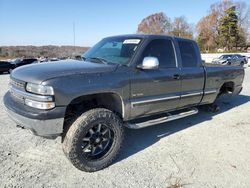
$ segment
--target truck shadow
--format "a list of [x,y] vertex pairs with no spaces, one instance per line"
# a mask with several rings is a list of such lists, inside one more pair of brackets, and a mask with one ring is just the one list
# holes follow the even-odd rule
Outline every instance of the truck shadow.
[[220,98],[216,103],[220,106],[220,111],[215,113],[207,112],[203,107],[199,107],[199,112],[198,114],[181,119],[170,122],[157,125],[137,130],[127,129],[125,130],[125,134],[124,145],[120,155],[116,162],[121,161],[137,153],[154,144],[160,140],[160,139],[175,133],[191,127],[205,121],[213,120],[213,117],[217,115],[227,111],[233,108],[244,104],[250,101],[250,96],[242,95],[237,95],[239,96],[229,97],[225,96]]

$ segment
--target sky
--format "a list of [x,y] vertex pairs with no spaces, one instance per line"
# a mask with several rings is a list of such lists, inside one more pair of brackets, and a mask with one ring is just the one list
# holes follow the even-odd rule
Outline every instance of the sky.
[[124,34],[131,34],[136,33],[137,27],[141,20],[149,15],[159,12],[163,12],[172,19],[178,16],[185,16],[190,23],[195,24],[204,16],[207,15],[210,5],[219,0],[122,0],[52,0],[0,0],[0,46],[11,45],[34,45],[38,46],[45,45],[74,45],[73,23],[75,23],[75,44],[78,46],[91,46],[103,38],[108,36]]

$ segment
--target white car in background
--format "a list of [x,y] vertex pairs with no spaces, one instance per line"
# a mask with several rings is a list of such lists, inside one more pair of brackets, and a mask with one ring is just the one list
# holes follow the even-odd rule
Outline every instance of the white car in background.
[[240,66],[239,65],[243,66],[248,62],[248,58],[245,56],[243,56],[239,54],[226,54],[222,55],[218,58],[213,59],[212,63],[216,64],[227,65],[236,65]]

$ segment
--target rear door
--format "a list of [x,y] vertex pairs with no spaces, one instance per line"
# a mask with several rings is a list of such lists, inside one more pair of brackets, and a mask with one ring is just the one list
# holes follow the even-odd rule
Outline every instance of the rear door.
[[205,75],[204,68],[202,64],[199,50],[195,42],[194,42],[190,40],[181,39],[177,39],[177,41],[179,48],[179,52],[181,59],[181,99],[179,105],[180,108],[189,106],[200,103],[201,99],[202,99],[205,80]]
[[179,78],[180,70],[177,65],[175,50],[173,42],[171,38],[162,38],[160,39],[154,39],[149,41],[142,53],[138,63],[141,64],[145,57],[154,57],[158,58],[159,62],[159,68],[152,70],[147,70],[135,69],[134,75],[132,76],[131,85],[131,116],[136,117],[142,115],[152,114],[177,108],[179,104],[180,97],[181,83]]

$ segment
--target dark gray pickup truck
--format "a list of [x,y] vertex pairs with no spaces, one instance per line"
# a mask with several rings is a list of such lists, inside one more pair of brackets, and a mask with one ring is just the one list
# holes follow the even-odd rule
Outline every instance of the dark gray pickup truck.
[[124,131],[125,126],[133,129],[137,129],[174,120],[198,113],[198,109],[194,106],[214,103],[215,99],[223,93],[239,94],[242,89],[242,84],[244,76],[244,69],[239,66],[226,66],[214,65],[206,66],[201,59],[200,53],[196,43],[192,40],[160,35],[125,35],[121,36],[109,37],[102,40],[82,56],[82,61],[68,60],[51,63],[34,64],[15,69],[10,76],[10,88],[4,97],[4,104],[9,115],[19,126],[29,129],[36,135],[48,137],[62,136],[63,148],[65,154],[77,169],[91,172],[99,170],[111,164],[118,154],[123,141]]

